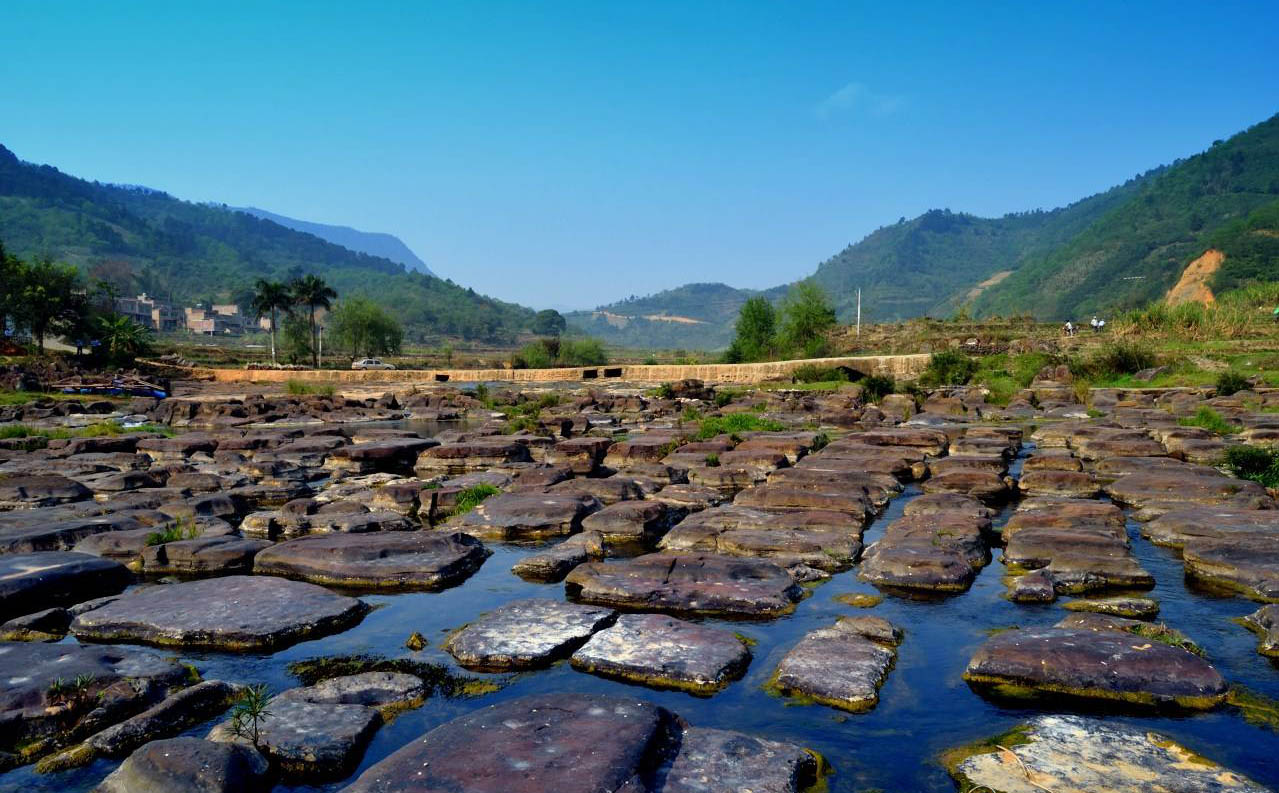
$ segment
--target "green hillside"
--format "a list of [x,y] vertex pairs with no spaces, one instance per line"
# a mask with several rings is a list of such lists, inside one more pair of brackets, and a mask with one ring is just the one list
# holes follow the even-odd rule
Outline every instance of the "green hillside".
[[990,219],[935,209],[911,220],[883,227],[821,264],[813,277],[834,299],[841,319],[851,320],[855,311],[856,289],[862,289],[863,321],[886,322],[924,315],[947,315],[970,300],[983,281],[1018,269],[1027,261],[1051,251],[1133,194],[1150,175],[1145,175],[1106,192],[1054,210],[1016,213]]
[[1218,293],[1259,281],[1279,281],[1279,198],[1254,210],[1245,217],[1226,224],[1213,233],[1208,242],[1210,247],[1222,251],[1226,258],[1210,285]]
[[125,293],[143,291],[180,302],[212,299],[241,301],[257,278],[285,279],[304,273],[318,273],[343,295],[364,294],[385,306],[403,321],[411,339],[444,334],[493,341],[509,340],[531,324],[532,310],[479,295],[473,290],[424,273],[412,272],[389,260],[355,252],[308,234],[229,208],[183,201],[158,191],[90,182],[64,174],[53,167],[22,162],[9,150],[0,145],[0,239],[8,250],[22,257],[48,256],[75,264],[91,276],[109,280]]
[[[1004,282],[986,291],[975,303],[979,313],[1007,314],[1028,311],[1041,318],[1062,319],[1097,313],[1109,313],[1161,298],[1179,277],[1184,266],[1210,247],[1218,231],[1279,200],[1279,116],[1275,116],[1197,155],[1178,162],[1140,184],[1134,194],[1055,249],[1030,260]],[[1249,276],[1231,262],[1229,250],[1221,278],[1260,277],[1272,279],[1279,275],[1273,257],[1266,266],[1253,259]]]

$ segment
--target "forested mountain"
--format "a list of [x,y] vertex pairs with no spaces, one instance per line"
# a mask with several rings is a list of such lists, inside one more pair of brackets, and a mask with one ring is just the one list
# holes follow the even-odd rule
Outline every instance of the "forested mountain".
[[[883,322],[923,315],[945,316],[964,306],[978,315],[1030,313],[1040,319],[1059,320],[1135,307],[1164,296],[1187,265],[1210,248],[1220,249],[1226,257],[1211,286],[1220,291],[1252,280],[1279,280],[1279,116],[1275,116],[1201,153],[1142,174],[1117,187],[1057,210],[1016,213],[991,219],[939,209],[879,229],[819,265],[813,277],[834,299],[841,321],[853,319],[857,288],[862,289],[863,321]],[[612,314],[653,314],[691,312],[704,285],[695,284],[641,298],[633,298],[603,308]],[[703,325],[682,329],[681,346],[723,347],[731,337],[732,313],[719,311]],[[651,324],[631,324],[622,331],[634,346],[667,346],[674,331],[664,327],[645,335]],[[716,284],[722,305],[741,304],[753,293]],[[601,319],[579,314],[570,317],[571,324],[599,326]],[[776,299],[786,291],[780,287],[766,293]],[[687,337],[714,340],[700,346]]]
[[399,238],[388,233],[362,231],[346,226],[333,225],[301,220],[253,207],[236,208],[236,209],[298,231],[305,232],[354,251],[384,258],[403,265],[408,270],[434,275],[428,266]]
[[52,167],[22,162],[9,150],[0,145],[0,239],[9,251],[23,257],[48,256],[75,264],[91,275],[111,281],[125,292],[143,291],[177,301],[215,298],[240,302],[257,278],[286,279],[308,272],[320,275],[343,295],[363,294],[386,307],[404,322],[410,337],[444,334],[488,340],[508,340],[532,323],[532,310],[483,296],[472,290],[424,273],[406,271],[402,265],[385,258],[358,253],[314,236],[232,209],[183,201],[156,190],[101,184],[69,176]]
[[[1279,114],[1192,157],[1177,162],[1142,183],[1133,195],[1051,252],[1036,257],[998,286],[989,289],[975,303],[979,313],[1006,313],[1029,311],[1042,318],[1062,319],[1135,306],[1162,297],[1177,280],[1185,266],[1208,248],[1219,229],[1248,217],[1253,212],[1279,200]],[[1279,278],[1279,263],[1272,259],[1264,268],[1255,262],[1252,277]],[[1229,254],[1218,278],[1232,278],[1238,271]]]

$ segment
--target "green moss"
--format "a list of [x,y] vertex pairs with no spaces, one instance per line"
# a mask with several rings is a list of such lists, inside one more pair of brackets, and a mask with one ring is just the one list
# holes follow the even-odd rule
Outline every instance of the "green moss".
[[1246,722],[1253,725],[1265,728],[1273,732],[1279,732],[1279,702],[1239,685],[1235,685],[1228,691],[1226,703],[1239,712]]
[[749,648],[754,647],[758,645],[758,640],[743,634],[739,632],[735,632],[734,635],[743,645]]
[[1011,750],[1015,747],[1032,743],[1033,737],[1029,725],[1022,724],[998,735],[946,750],[939,755],[938,760],[958,784],[961,792],[966,793],[979,789],[958,769],[964,762],[974,756],[989,754],[1006,749]]
[[857,608],[871,608],[879,604],[883,601],[883,597],[880,595],[861,593],[849,593],[835,596],[835,600],[840,603]]

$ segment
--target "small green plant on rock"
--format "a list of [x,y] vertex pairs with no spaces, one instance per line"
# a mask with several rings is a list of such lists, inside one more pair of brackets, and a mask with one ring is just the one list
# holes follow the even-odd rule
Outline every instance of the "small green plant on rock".
[[943,351],[932,354],[928,366],[920,377],[920,383],[925,386],[962,385],[968,383],[977,369],[977,363],[969,356],[957,351]]
[[193,518],[180,517],[170,526],[161,531],[149,533],[145,539],[145,545],[150,546],[159,545],[182,540],[197,539],[200,535],[200,531]]
[[256,747],[260,745],[262,724],[271,714],[269,708],[271,697],[265,684],[256,684],[246,688],[235,704],[231,712],[230,731],[235,736],[249,741]]
[[872,403],[879,403],[886,395],[894,393],[897,388],[894,378],[890,376],[870,375],[859,381],[862,388],[862,393],[864,401]]
[[460,491],[456,498],[456,504],[453,515],[460,515],[468,513],[488,498],[501,492],[498,488],[488,483],[481,483]]

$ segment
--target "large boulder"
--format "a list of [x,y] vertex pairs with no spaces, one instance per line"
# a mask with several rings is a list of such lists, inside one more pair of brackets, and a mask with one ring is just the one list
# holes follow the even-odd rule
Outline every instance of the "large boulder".
[[378,532],[366,534],[333,534],[305,536],[272,546],[256,555],[254,572],[344,587],[393,590],[416,589],[440,589],[461,583],[478,569],[490,553],[477,538],[458,532],[411,531],[407,532]]
[[317,585],[266,576],[232,576],[140,588],[77,615],[70,629],[77,637],[91,641],[134,642],[163,646],[196,647],[225,650],[258,651],[290,645],[298,641],[343,630],[359,622],[370,607],[355,598],[337,595]]

